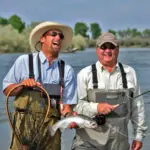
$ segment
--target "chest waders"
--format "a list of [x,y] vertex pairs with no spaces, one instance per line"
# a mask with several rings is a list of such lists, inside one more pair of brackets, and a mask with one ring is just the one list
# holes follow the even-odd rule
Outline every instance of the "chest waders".
[[[60,110],[60,105],[62,98],[62,90],[64,87],[64,67],[65,63],[62,59],[58,64],[60,75],[60,79],[59,84],[43,84],[41,78],[41,64],[40,59],[38,53],[38,63],[39,81],[46,90],[49,95],[51,99],[51,104],[50,112],[45,122],[40,134],[40,142],[38,146],[41,149],[37,148],[39,149],[34,148],[34,150],[60,150],[61,148],[61,132],[58,130],[55,135],[51,137],[47,129],[48,125],[52,125],[56,123],[60,118],[61,117]],[[14,107],[17,108],[16,111],[14,122],[14,126],[16,126],[20,129],[22,134],[26,135],[26,134],[30,133],[30,129],[28,127],[28,129],[24,127],[26,123],[30,120],[30,116],[27,117],[24,113],[24,115],[20,115],[20,111],[19,113],[18,108],[26,108],[29,103],[29,101],[32,101],[31,107],[36,111],[40,111],[39,104],[40,106],[39,102],[41,98],[46,98],[46,95],[42,95],[40,91],[35,90],[31,89],[23,89],[23,91],[17,96],[16,97],[14,101]],[[29,54],[29,78],[34,78],[33,58],[33,54]],[[19,150],[17,144],[18,146],[17,141],[14,135],[12,133],[12,139],[10,147],[11,150]],[[35,124],[39,122],[33,123],[36,126]]]
[[77,130],[77,137],[75,142],[75,146],[74,150],[78,150],[83,149],[83,150],[87,149],[92,150],[129,150],[128,135],[128,131],[127,126],[130,113],[130,102],[126,99],[130,97],[129,96],[133,97],[133,93],[132,91],[128,89],[127,83],[126,74],[123,67],[121,63],[119,63],[120,71],[121,71],[122,79],[123,89],[117,90],[108,90],[98,89],[97,69],[95,64],[92,65],[92,71],[93,89],[88,90],[88,95],[87,99],[89,102],[102,103],[107,103],[115,105],[116,104],[120,104],[121,102],[125,102],[125,103],[121,105],[112,112],[109,114],[104,116],[106,121],[107,122],[103,124],[105,125],[99,125],[99,127],[98,128],[94,130],[90,129],[85,129]]

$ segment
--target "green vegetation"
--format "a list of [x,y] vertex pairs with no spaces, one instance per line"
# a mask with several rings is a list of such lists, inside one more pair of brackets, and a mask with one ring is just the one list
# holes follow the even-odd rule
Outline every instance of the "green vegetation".
[[92,39],[96,39],[100,36],[101,32],[101,28],[100,28],[99,24],[95,23],[91,23],[90,27],[92,36]]
[[22,22],[21,18],[16,15],[14,15],[10,17],[8,21],[9,23],[10,24],[11,24],[14,29],[18,30],[19,33],[22,32],[25,27],[25,23],[23,22]]
[[[30,48],[28,38],[29,40],[29,35],[31,31],[34,27],[40,23],[41,22],[33,22],[29,25],[26,25],[19,16],[15,15],[12,15],[11,17],[7,19],[2,17],[0,17],[0,53],[15,52],[30,52]],[[82,50],[83,50],[88,47],[95,47],[96,45],[96,40],[101,33],[102,33],[102,30],[99,24],[95,22],[90,24],[87,24],[83,22],[77,22],[74,27],[74,35],[71,48],[76,48]],[[120,46],[125,47],[150,47],[150,29],[146,29],[142,31],[137,30],[139,29],[133,28],[134,29],[126,28],[128,29],[120,30],[116,31],[112,29],[107,30],[116,35],[119,40],[120,44]]]
[[87,25],[85,23],[81,22],[77,22],[75,25],[74,31],[74,35],[78,35],[79,34],[84,37],[87,38],[85,37],[89,37],[87,33],[87,32],[89,29]]
[[6,25],[8,26],[0,26],[0,52],[28,52],[30,51],[28,39],[28,35],[25,33],[24,32],[20,33],[10,25]]
[[88,47],[88,40],[89,39],[85,38],[79,34],[77,36],[76,34],[73,38],[72,43],[72,48],[76,48],[82,50],[84,50],[84,48]]
[[5,25],[9,24],[7,19],[0,17],[0,25]]

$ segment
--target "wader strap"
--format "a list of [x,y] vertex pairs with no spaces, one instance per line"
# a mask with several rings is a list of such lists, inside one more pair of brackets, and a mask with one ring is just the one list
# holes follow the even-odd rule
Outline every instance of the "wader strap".
[[[93,79],[92,77],[93,81],[93,87],[94,89],[99,87],[98,86],[97,73],[96,64],[93,64],[92,67],[92,75]],[[119,65],[122,77],[123,88],[127,89],[128,88],[127,83],[126,74],[124,70],[123,66],[119,61]]]
[[59,63],[58,61],[59,72],[60,76],[60,82],[59,80],[60,88],[60,103],[59,101],[60,105],[57,105],[57,108],[61,108],[62,110],[63,107],[63,105],[62,102],[63,104],[62,99],[63,95],[64,81],[64,69],[65,63],[62,59]]
[[92,75],[93,83],[93,87],[94,89],[98,88],[97,72],[96,65],[97,64],[93,64],[92,67]]
[[[62,99],[62,88],[64,88],[64,69],[65,63],[62,59],[59,63],[58,61],[59,72],[60,76],[60,80],[59,83],[61,87],[60,94]],[[33,55],[31,54],[29,54],[29,77],[31,78],[32,77],[33,78],[34,77],[33,66]],[[38,68],[39,78],[39,82],[42,83],[41,70],[41,63],[39,55],[39,52],[38,55]]]
[[31,54],[29,54],[29,78],[34,78],[35,76],[34,77],[33,64],[33,55]]
[[[64,89],[64,67],[65,63],[62,59],[59,63],[58,61],[59,72],[60,76],[60,84]],[[40,84],[42,82],[41,73],[41,64],[39,54],[38,52],[38,65],[39,79]]]
[[42,83],[41,76],[41,64],[39,54],[38,52],[38,68],[39,78],[39,82]]
[[[33,64],[33,55],[31,54],[27,55],[29,56],[29,78],[34,78],[35,76],[34,77]],[[39,79],[40,84],[41,82],[41,67],[40,63],[39,52],[38,54],[38,65]]]
[[60,83],[59,81],[60,85],[60,87],[61,85],[63,89],[64,87],[64,69],[65,63],[62,59],[59,63],[58,61],[59,72],[60,76]]
[[124,70],[123,66],[119,61],[119,65],[122,77],[123,88],[126,89],[128,88],[127,83],[126,74]]

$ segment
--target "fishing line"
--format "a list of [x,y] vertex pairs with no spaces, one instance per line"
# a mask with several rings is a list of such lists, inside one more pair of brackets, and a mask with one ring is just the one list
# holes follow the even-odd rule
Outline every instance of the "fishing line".
[[[150,92],[150,90],[148,90],[144,92],[134,97],[133,97],[126,95],[125,100],[124,100],[120,103],[118,107],[126,103],[131,100],[133,100],[139,98],[139,97],[144,95]],[[115,128],[110,124],[109,125],[106,121],[105,125],[106,125],[110,128],[122,135],[126,137],[133,138],[133,137],[126,135],[121,132]],[[145,133],[145,137],[149,136],[150,134],[150,133]],[[139,124],[138,123],[134,121],[135,124]],[[142,127],[137,127],[140,129],[141,128],[142,130]],[[134,91],[135,90],[131,91],[134,92]],[[146,115],[145,114],[145,116],[146,116]]]
[[[119,102],[119,106],[131,100],[132,99],[133,100],[139,98],[139,97],[144,95],[150,92],[150,90],[148,90],[144,92],[134,97],[133,97],[126,95],[127,98],[129,98],[124,101],[120,103]],[[134,91],[135,90],[131,91],[134,92]]]

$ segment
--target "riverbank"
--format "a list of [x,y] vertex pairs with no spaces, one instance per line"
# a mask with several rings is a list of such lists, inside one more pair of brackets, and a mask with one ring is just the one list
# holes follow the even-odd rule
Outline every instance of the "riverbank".
[[[86,51],[84,50],[89,49],[87,48],[82,49],[76,48],[71,48],[73,49],[69,49],[62,51],[59,52],[62,53],[67,53],[65,54],[70,53],[74,53],[80,51]],[[144,47],[142,47],[138,45],[135,45],[127,47],[123,46],[120,46],[120,49],[133,49],[131,48],[136,49],[149,49],[150,47],[150,46]],[[21,54],[25,53],[24,54],[32,52],[30,51],[26,52],[28,51],[23,51],[23,52],[21,51],[17,52],[19,51],[16,52],[12,51],[14,52],[10,51],[11,52],[7,51],[1,51],[0,49],[0,54],[10,54],[8,53],[13,54],[23,53]],[[97,48],[94,46],[92,47],[88,47],[91,49],[95,50]]]
[[[25,30],[21,33],[19,33],[14,29],[10,26],[1,27],[0,25],[0,53],[26,53],[30,52],[29,39],[30,30]],[[150,38],[148,37],[136,36],[138,37],[118,37],[119,43],[120,43],[120,47],[127,47],[125,48],[133,47],[137,47],[146,48],[150,47]],[[75,35],[74,34],[72,41],[71,46],[70,44],[71,49],[77,49],[80,51],[85,49],[86,48],[95,48],[96,46],[96,40],[89,37],[84,37],[79,34]],[[66,53],[70,53],[71,52],[69,51],[65,50]],[[74,51],[70,51],[72,52],[76,52]]]

